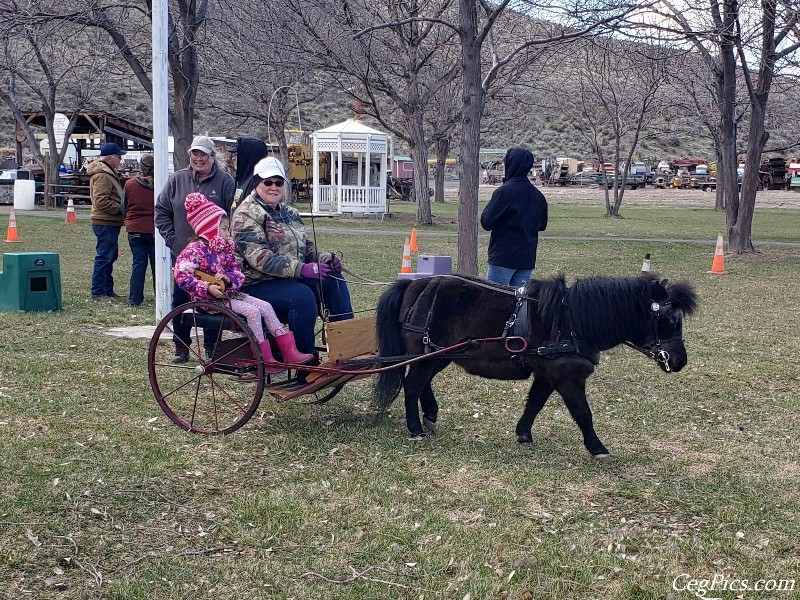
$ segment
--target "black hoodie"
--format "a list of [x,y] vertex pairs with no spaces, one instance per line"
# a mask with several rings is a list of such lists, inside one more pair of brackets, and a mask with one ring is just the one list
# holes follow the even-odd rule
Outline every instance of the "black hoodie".
[[236,188],[243,190],[241,198],[246,197],[252,189],[250,185],[254,172],[254,168],[257,163],[268,155],[268,149],[267,144],[260,139],[255,137],[248,136],[238,138],[236,145],[237,162],[236,167]]
[[546,229],[548,217],[547,203],[545,197],[528,179],[528,173],[533,165],[534,158],[531,152],[523,148],[516,147],[508,150],[504,159],[505,171],[504,183],[494,192],[490,201],[483,211],[480,219],[482,228],[491,232],[488,254],[488,263],[498,266],[515,269],[535,269],[538,240],[538,232]]

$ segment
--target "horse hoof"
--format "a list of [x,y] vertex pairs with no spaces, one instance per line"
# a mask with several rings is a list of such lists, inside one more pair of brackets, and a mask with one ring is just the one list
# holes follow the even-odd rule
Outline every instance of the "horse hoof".
[[517,442],[520,444],[532,444],[533,442],[532,436],[527,434],[519,434],[517,437]]
[[425,417],[423,417],[422,421],[424,426],[433,434],[437,434],[437,426],[435,421],[432,421]]
[[427,437],[425,433],[424,432],[419,434],[410,436],[409,440],[414,441],[423,441],[427,439]]
[[613,457],[610,454],[605,453],[601,454],[592,455],[597,462],[601,464],[608,464],[614,461]]

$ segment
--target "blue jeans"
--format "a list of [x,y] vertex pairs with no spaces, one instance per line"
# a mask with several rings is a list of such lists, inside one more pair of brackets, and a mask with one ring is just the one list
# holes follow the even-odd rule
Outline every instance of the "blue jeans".
[[315,295],[310,288],[293,279],[275,279],[253,283],[243,286],[242,291],[255,297],[270,303],[273,307],[279,319],[287,323],[295,338],[296,346],[300,352],[317,354],[314,331],[317,315],[317,304]]
[[[307,286],[313,291],[319,305],[325,304],[331,322],[352,319],[353,315],[351,300],[349,290],[346,281],[344,281],[341,271],[332,271],[328,277],[322,279],[306,278],[301,278],[297,281]],[[320,303],[320,291],[324,302]]]
[[533,269],[516,269],[498,266],[490,263],[488,267],[487,279],[498,284],[510,286],[517,288],[525,285],[532,275]]
[[154,287],[155,285],[155,241],[154,234],[142,233],[132,233],[128,232],[127,236],[132,255],[132,268],[129,287],[129,303],[137,305],[142,303],[144,299],[144,286],[148,264],[149,263]]
[[118,239],[122,226],[92,225],[92,230],[96,238],[96,252],[91,283],[91,293],[93,297],[110,296],[114,293],[114,283],[112,274],[113,266],[119,255]]

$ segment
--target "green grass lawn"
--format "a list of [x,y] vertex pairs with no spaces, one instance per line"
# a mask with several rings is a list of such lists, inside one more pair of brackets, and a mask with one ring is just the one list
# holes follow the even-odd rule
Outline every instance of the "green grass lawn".
[[[713,205],[706,207],[682,207],[635,205],[622,206],[622,218],[612,219],[604,218],[604,210],[602,206],[549,203],[549,223],[546,231],[541,234],[543,238],[565,236],[654,238],[659,239],[715,240],[718,233],[725,233],[725,212],[713,210]],[[379,220],[372,218],[315,218],[315,226],[322,228],[355,228],[367,230],[376,229],[404,232],[415,226],[420,233],[457,232],[458,203],[454,202],[434,203],[432,209],[436,224],[432,226],[421,226],[414,224],[415,208],[413,204],[397,202],[391,205],[392,217]],[[796,209],[758,209],[753,223],[752,236],[755,241],[766,240],[785,242],[797,242],[800,217]],[[479,215],[486,203],[479,202]],[[479,235],[489,235],[479,228]]]
[[[515,443],[514,426],[524,405],[527,383],[480,380],[451,367],[433,382],[441,406],[439,435],[424,442],[408,441],[401,400],[382,417],[371,404],[370,379],[353,382],[328,404],[315,406],[264,399],[254,418],[237,433],[220,439],[185,434],[158,409],[147,378],[147,341],[107,337],[107,327],[155,324],[152,289],[142,307],[92,302],[88,296],[95,240],[86,221],[74,225],[17,213],[21,244],[3,244],[2,252],[48,251],[60,253],[64,311],[57,313],[0,313],[4,341],[0,367],[0,598],[119,599],[258,598],[683,599],[697,595],[672,589],[674,578],[791,579],[800,571],[800,451],[798,447],[800,380],[800,248],[767,248],[753,256],[725,256],[727,276],[708,275],[714,249],[712,245],[621,241],[617,237],[713,240],[725,218],[715,211],[672,207],[627,207],[624,220],[606,220],[592,207],[551,205],[551,225],[540,246],[536,275],[638,274],[644,253],[650,252],[654,272],[694,282],[701,300],[700,312],[684,324],[690,364],[679,374],[665,374],[640,354],[621,347],[605,354],[588,388],[598,433],[617,460],[600,466],[585,453],[578,430],[558,397],[552,398],[534,425],[535,444],[526,448]],[[398,236],[370,235],[369,228],[386,229],[387,222],[359,222],[364,234],[317,233],[320,248],[343,252],[346,266],[369,280],[388,282],[396,277],[403,251]],[[755,239],[796,242],[797,211],[759,210],[754,227]],[[454,236],[420,238],[424,254],[456,256]],[[372,309],[384,286],[352,284],[356,309]],[[131,257],[122,235],[122,254],[115,269],[119,293],[126,293]],[[719,591],[710,595],[725,598],[793,598],[797,593]],[[485,273],[486,238],[481,238],[481,270]],[[600,241],[562,239],[573,236],[604,238]],[[453,230],[440,225],[425,232]]]

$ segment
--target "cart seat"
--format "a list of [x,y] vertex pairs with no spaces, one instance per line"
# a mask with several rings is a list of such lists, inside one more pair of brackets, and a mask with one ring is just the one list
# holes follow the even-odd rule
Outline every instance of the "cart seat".
[[[220,328],[226,330],[235,330],[241,327],[238,324],[234,323],[232,319],[221,314],[198,310],[190,310],[181,314],[182,324],[186,326],[206,328]],[[238,320],[246,324],[244,317],[239,317]]]

